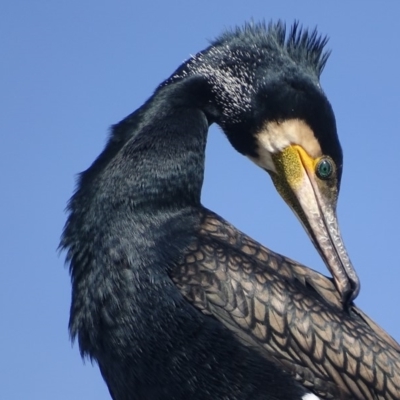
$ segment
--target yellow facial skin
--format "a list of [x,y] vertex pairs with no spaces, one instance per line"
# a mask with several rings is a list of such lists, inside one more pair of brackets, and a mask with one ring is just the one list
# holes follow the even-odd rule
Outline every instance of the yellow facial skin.
[[[332,159],[325,156],[314,158],[310,157],[302,147],[297,145],[291,145],[279,152],[272,154],[272,158],[275,168],[275,172],[269,171],[273,181],[278,191],[297,216],[309,235],[332,275],[338,290],[341,294],[343,304],[347,304],[353,300],[359,292],[360,286],[358,278],[347,254],[338,226],[336,214],[336,206],[338,191],[337,186],[336,167]],[[325,179],[319,178],[316,173],[317,165],[323,157],[332,165],[332,173]]]

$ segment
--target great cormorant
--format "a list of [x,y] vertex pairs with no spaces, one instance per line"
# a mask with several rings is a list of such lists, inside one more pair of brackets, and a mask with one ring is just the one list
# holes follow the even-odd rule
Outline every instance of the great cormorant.
[[[324,49],[326,40],[313,31],[302,30],[296,24],[287,35],[283,23],[268,25],[253,24],[223,34],[206,49],[191,58],[160,86],[145,104],[114,127],[105,149],[89,169],[81,174],[77,190],[69,203],[69,214],[61,244],[66,249],[72,278],[72,303],[69,329],[73,339],[78,337],[81,354],[97,361],[113,399],[210,399],[295,400],[316,398],[327,399],[400,399],[400,347],[395,341],[358,309],[352,302],[359,290],[359,282],[348,258],[339,233],[335,212],[342,171],[342,153],[337,135],[333,111],[318,81],[328,56]],[[200,196],[203,180],[205,148],[208,128],[213,123],[220,125],[234,148],[268,171],[277,189],[299,218],[333,275],[333,280],[268,250],[201,205]]]

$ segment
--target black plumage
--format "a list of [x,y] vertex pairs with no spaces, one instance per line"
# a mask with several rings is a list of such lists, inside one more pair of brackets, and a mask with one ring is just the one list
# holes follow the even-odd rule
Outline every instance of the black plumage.
[[[114,127],[105,149],[89,169],[81,174],[76,192],[69,203],[69,215],[60,246],[66,250],[72,279],[72,298],[70,328],[72,339],[78,338],[81,354],[97,361],[114,400],[137,399],[300,399],[311,391],[323,398],[400,399],[400,348],[390,337],[357,309],[351,301],[357,294],[357,278],[349,274],[352,284],[341,292],[341,286],[313,271],[264,248],[203,207],[200,202],[207,132],[210,124],[219,123],[235,149],[254,160],[260,158],[257,135],[269,122],[302,121],[310,128],[324,155],[334,162],[336,176],[321,191],[332,193],[334,204],[339,190],[343,155],[337,136],[333,111],[319,84],[319,77],[329,55],[323,51],[326,40],[295,25],[287,37],[284,26],[279,23],[274,25],[250,25],[224,34],[208,48],[190,59],[159,87],[145,104]],[[269,171],[280,192],[286,192],[274,171]],[[293,199],[288,201],[297,213],[298,201]]]

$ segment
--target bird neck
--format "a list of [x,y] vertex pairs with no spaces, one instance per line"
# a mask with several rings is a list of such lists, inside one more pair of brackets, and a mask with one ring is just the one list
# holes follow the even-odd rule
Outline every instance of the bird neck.
[[[199,219],[198,210],[203,179],[205,151],[208,121],[204,113],[191,100],[194,96],[179,83],[158,90],[143,106],[115,126],[105,149],[89,169],[82,174],[77,191],[72,198],[69,206],[70,214],[64,230],[61,247],[68,250],[67,259],[71,260],[71,273],[75,296],[72,300],[70,330],[73,337],[80,331],[88,335],[88,339],[82,339],[81,348],[84,353],[88,351],[84,341],[93,342],[91,327],[100,323],[100,315],[89,308],[96,302],[103,302],[105,298],[114,298],[117,292],[131,296],[138,309],[146,310],[146,302],[153,295],[157,285],[173,288],[165,270],[180,257],[182,250],[188,247]],[[127,281],[123,266],[129,262],[129,273],[134,274],[134,279]],[[83,294],[79,289],[84,283],[89,289],[85,295],[88,301],[80,301]],[[161,303],[166,295],[162,296],[158,293]]]
[[158,210],[170,206],[183,206],[189,204],[199,204],[203,179],[206,138],[209,123],[203,111],[191,100],[200,98],[193,91],[193,87],[182,81],[160,89],[138,110],[115,126],[110,140],[104,153],[113,153],[102,174],[109,184],[102,186],[104,191],[109,191],[107,198],[118,204],[129,200],[134,209],[152,207]]

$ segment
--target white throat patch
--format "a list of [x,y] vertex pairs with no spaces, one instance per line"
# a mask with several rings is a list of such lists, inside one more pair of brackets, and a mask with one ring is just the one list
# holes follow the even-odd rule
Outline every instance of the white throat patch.
[[276,170],[271,155],[279,152],[291,145],[299,145],[314,159],[322,155],[321,148],[310,126],[300,119],[292,119],[280,122],[267,122],[256,136],[258,157],[248,157],[254,162],[262,168],[271,171],[276,172]]

